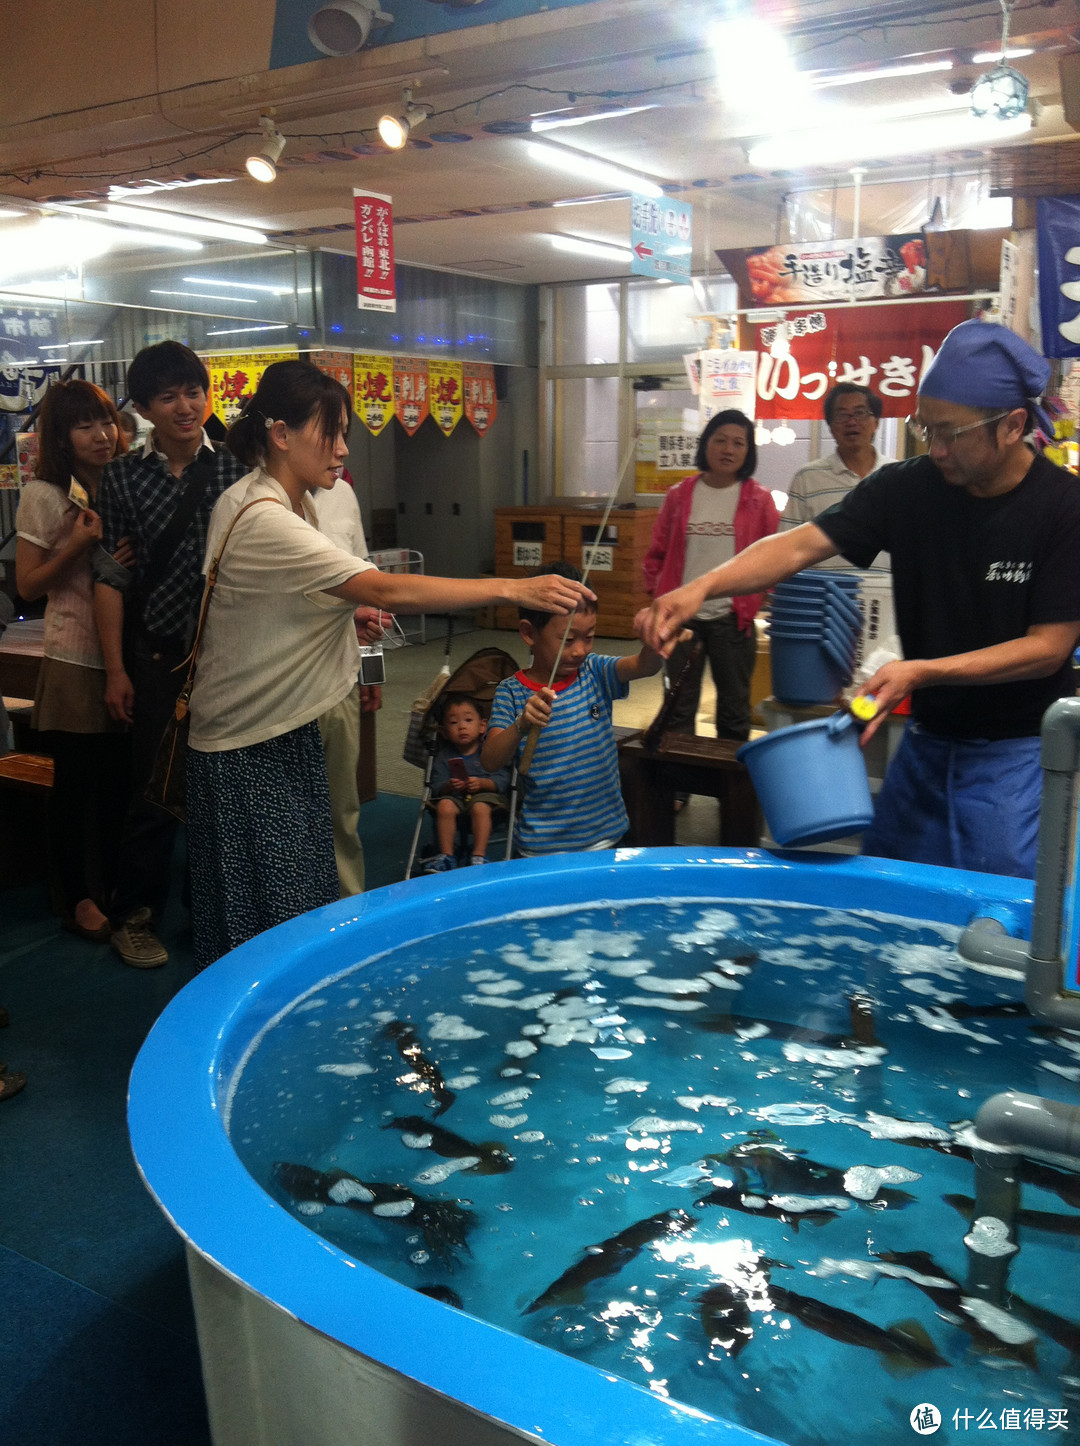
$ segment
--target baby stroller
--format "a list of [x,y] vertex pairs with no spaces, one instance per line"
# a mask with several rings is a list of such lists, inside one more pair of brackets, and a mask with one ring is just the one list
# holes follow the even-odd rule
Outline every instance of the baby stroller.
[[[449,666],[450,638],[448,634],[444,665],[438,675],[413,705],[403,753],[405,760],[424,769],[423,793],[405,872],[405,879],[412,878],[425,814],[430,814],[432,768],[440,740],[439,730],[440,700],[447,694],[464,694],[481,706],[484,717],[488,716],[498,683],[519,671],[519,663],[503,650],[491,647],[483,648],[474,653],[452,673]],[[508,827],[505,858],[511,857],[512,830]],[[511,819],[513,815],[513,791],[516,786],[516,771],[511,778]],[[464,827],[468,827],[468,817],[463,815]]]

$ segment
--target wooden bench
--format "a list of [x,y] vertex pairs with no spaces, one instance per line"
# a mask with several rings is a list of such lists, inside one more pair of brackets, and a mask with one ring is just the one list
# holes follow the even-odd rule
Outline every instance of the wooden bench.
[[53,781],[53,760],[43,755],[17,752],[0,756],[0,889],[33,883],[49,877],[48,821],[48,803]]
[[716,797],[720,803],[720,844],[729,847],[757,847],[762,834],[763,820],[757,797],[745,766],[734,757],[741,742],[665,732],[656,751],[650,754],[644,747],[642,731],[616,729],[621,782],[630,822],[627,843],[639,846],[662,846],[675,844],[675,794],[680,791]]

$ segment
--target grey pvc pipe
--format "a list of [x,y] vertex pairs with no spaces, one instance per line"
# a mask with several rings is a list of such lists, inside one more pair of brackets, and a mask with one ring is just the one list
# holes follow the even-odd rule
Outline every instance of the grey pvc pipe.
[[1080,1169],[1080,1107],[1015,1091],[1004,1091],[988,1099],[977,1112],[975,1126],[977,1134],[988,1143],[1023,1153],[1038,1153],[1070,1158]]

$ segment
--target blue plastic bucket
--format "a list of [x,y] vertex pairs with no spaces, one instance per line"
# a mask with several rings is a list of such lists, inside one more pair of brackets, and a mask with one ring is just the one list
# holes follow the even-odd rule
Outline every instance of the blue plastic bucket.
[[799,706],[833,702],[850,679],[850,671],[845,670],[827,654],[821,641],[813,638],[788,638],[775,634],[770,640],[770,659],[773,695],[779,700]]
[[736,757],[746,765],[773,838],[783,847],[820,843],[859,832],[871,824],[873,809],[867,776],[858,741],[858,730],[850,714],[840,713],[782,729],[747,743],[738,750]]

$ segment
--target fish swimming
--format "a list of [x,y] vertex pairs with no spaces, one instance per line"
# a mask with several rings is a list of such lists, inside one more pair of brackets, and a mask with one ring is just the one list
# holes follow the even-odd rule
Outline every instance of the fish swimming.
[[528,1314],[547,1306],[564,1303],[582,1303],[586,1289],[593,1281],[617,1274],[649,1243],[662,1237],[687,1232],[699,1222],[681,1209],[671,1209],[641,1220],[596,1245],[587,1247],[582,1259],[562,1274],[525,1308],[522,1314]]
[[736,1290],[725,1281],[713,1285],[697,1298],[701,1308],[699,1316],[705,1334],[711,1345],[719,1346],[734,1360],[753,1336],[751,1313],[745,1293]]
[[413,1115],[395,1118],[382,1128],[397,1129],[416,1138],[430,1140],[425,1146],[444,1158],[459,1159],[478,1156],[480,1162],[465,1172],[483,1175],[503,1173],[513,1168],[514,1158],[504,1146],[497,1142],[475,1144],[421,1116]]
[[434,1284],[417,1287],[418,1292],[442,1303],[453,1307],[459,1310],[463,1309],[463,1304],[461,1296],[446,1284]]
[[[1015,1223],[1020,1226],[1053,1234],[1080,1235],[1080,1214],[1072,1216],[1048,1212],[1021,1209],[1016,1212]],[[957,1194],[946,1194],[941,1198],[969,1222],[974,1217],[975,1201],[970,1197]]]
[[443,1075],[437,1064],[428,1058],[412,1026],[400,1020],[392,1020],[386,1025],[385,1032],[394,1042],[399,1053],[412,1070],[412,1075],[402,1076],[398,1081],[419,1092],[429,1092],[436,1104],[435,1118],[445,1112],[455,1101],[456,1095],[447,1088]]
[[1036,1306],[1011,1292],[1008,1297],[1009,1306],[1021,1318],[1075,1356],[1080,1356],[1080,1324],[1059,1316],[1041,1307]]
[[279,1162],[273,1166],[272,1180],[298,1203],[343,1207],[372,1215],[377,1218],[398,1219],[410,1229],[418,1229],[430,1254],[446,1263],[452,1263],[461,1252],[469,1253],[467,1234],[475,1218],[473,1212],[454,1201],[427,1199],[405,1186],[361,1179],[343,1170],[318,1171],[303,1165]]
[[981,1018],[1005,1018],[1029,1016],[1030,1012],[1025,1004],[1019,1001],[1001,1002],[986,1004],[972,1004],[962,1001],[954,1001],[941,1006],[949,1015],[956,1019]]
[[792,1226],[797,1234],[803,1219],[819,1225],[836,1218],[842,1208],[853,1206],[854,1202],[844,1199],[843,1203],[813,1205],[808,1202],[806,1209],[797,1209],[790,1203],[792,1196],[776,1195],[771,1198],[745,1191],[734,1185],[717,1185],[705,1195],[695,1201],[695,1209],[711,1204],[723,1209],[735,1210],[762,1218],[776,1219]]
[[[771,1131],[754,1132],[757,1137],[734,1147],[722,1155],[706,1155],[706,1159],[718,1161],[731,1171],[740,1190],[756,1195],[815,1194],[842,1195],[847,1191],[845,1170],[821,1164],[783,1145],[780,1141],[770,1142]],[[882,1205],[901,1208],[915,1201],[916,1197],[909,1192],[885,1186],[878,1189],[873,1200],[864,1202],[867,1206]]]
[[907,1278],[932,1301],[942,1315],[964,1330],[981,1353],[1016,1360],[1034,1370],[1039,1368],[1033,1340],[1010,1342],[1004,1340],[985,1325],[965,1307],[966,1295],[960,1283],[954,1280],[924,1251],[881,1251],[876,1258],[882,1262],[903,1267],[912,1273]]
[[776,1310],[792,1315],[807,1327],[843,1344],[870,1349],[880,1354],[887,1368],[903,1371],[944,1367],[949,1363],[938,1353],[925,1329],[916,1321],[906,1321],[883,1329],[850,1312],[783,1288],[770,1285],[768,1293]]
[[695,1017],[691,1023],[709,1032],[734,1035],[746,1032],[762,1039],[761,1030],[763,1026],[772,1038],[782,1041],[835,1049],[872,1047],[883,1048],[875,1036],[871,1003],[863,996],[851,996],[848,1000],[851,1019],[851,1033],[847,1034],[823,1031],[782,1021],[735,1014],[711,1014]]

